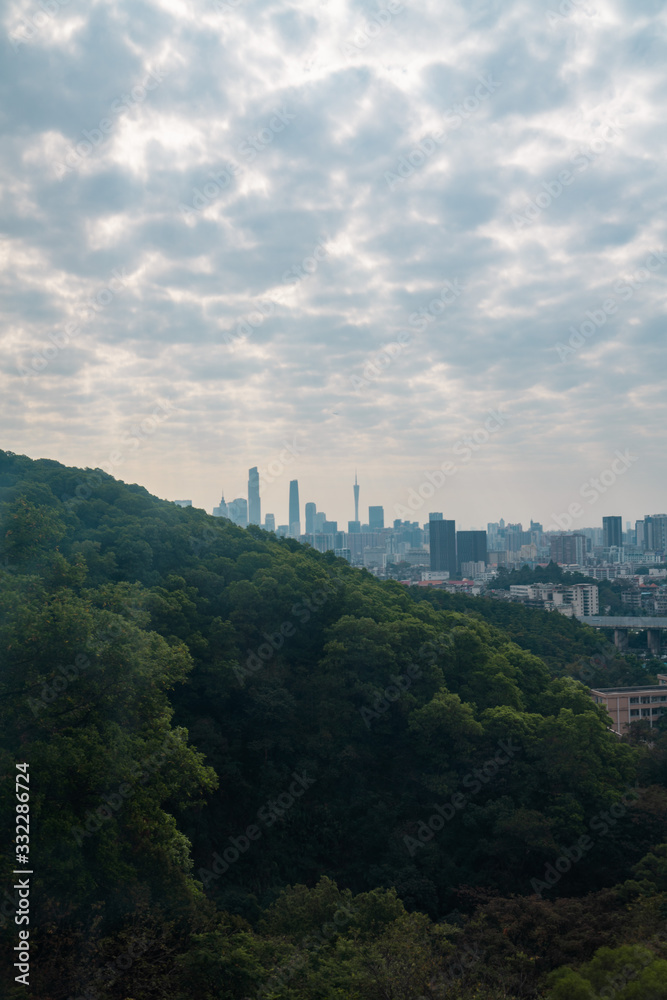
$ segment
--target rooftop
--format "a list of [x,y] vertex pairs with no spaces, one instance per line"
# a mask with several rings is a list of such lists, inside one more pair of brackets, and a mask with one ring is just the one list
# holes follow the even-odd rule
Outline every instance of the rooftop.
[[659,692],[663,694],[667,693],[667,685],[653,684],[655,685],[641,686],[620,687],[606,688],[591,688],[591,693],[602,694],[617,694],[637,692]]

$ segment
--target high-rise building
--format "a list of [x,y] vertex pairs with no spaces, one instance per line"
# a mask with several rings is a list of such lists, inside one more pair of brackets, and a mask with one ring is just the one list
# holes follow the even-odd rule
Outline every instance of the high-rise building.
[[306,534],[313,534],[315,530],[315,526],[316,504],[311,502],[305,504],[305,530]]
[[550,556],[552,561],[558,564],[564,564],[569,565],[574,564],[583,565],[585,559],[586,549],[586,538],[581,532],[568,535],[562,534],[551,538],[550,545]]
[[264,526],[267,531],[276,531],[275,516],[273,513],[267,513],[265,517],[265,521]]
[[644,526],[644,551],[664,552],[667,547],[667,514],[656,514],[654,515],[645,515],[643,520]]
[[369,506],[369,530],[371,531],[384,529],[384,510],[382,506]]
[[457,568],[456,553],[456,533],[454,520],[434,520],[429,523],[430,533],[429,549],[430,553],[430,571],[445,571],[449,573],[451,578],[455,577]]
[[603,526],[603,546],[608,548],[612,546],[621,547],[623,543],[622,538],[622,516],[607,516],[602,518]]
[[299,500],[298,481],[294,480],[290,482],[289,491],[289,533],[291,537],[297,538],[301,535],[300,524],[300,509]]
[[597,616],[599,613],[599,594],[597,585],[578,584],[568,588],[570,592],[570,600],[573,607],[575,616],[582,617]]
[[228,504],[229,518],[237,525],[245,528],[248,524],[248,506],[246,498],[238,498],[233,500]]
[[468,531],[458,531],[456,535],[457,557],[457,567],[460,568],[463,563],[467,563],[488,562],[487,553],[487,534],[485,530],[472,530]]
[[357,474],[355,469],[355,483],[353,488],[354,494],[355,513],[354,520],[355,522],[359,522],[359,486],[357,482]]
[[213,508],[212,515],[218,517],[229,517],[227,504],[224,499],[224,494],[223,494],[219,505]]
[[646,550],[645,539],[644,520],[635,520],[635,543],[637,547],[645,551]]
[[261,525],[261,504],[259,488],[259,475],[257,467],[254,467],[249,470],[248,487],[248,520],[250,524]]
[[183,508],[188,507],[192,507],[192,500],[174,500],[173,503],[178,506]]
[[429,521],[436,520],[443,520],[443,513],[439,512],[432,512],[430,513],[429,514]]
[[361,523],[357,520],[353,521],[348,521],[348,533],[352,533],[356,534],[361,532]]

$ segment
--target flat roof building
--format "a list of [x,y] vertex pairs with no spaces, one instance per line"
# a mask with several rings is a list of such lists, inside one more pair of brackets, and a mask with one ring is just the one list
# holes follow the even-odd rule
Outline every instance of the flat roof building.
[[655,685],[591,689],[591,696],[596,704],[604,705],[612,720],[612,730],[619,735],[623,734],[630,723],[644,719],[653,727],[667,710],[667,674],[657,674],[659,684]]

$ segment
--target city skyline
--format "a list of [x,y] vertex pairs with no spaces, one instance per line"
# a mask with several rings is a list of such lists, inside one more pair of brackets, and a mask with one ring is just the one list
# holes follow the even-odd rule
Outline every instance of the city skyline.
[[[298,480],[289,480],[289,523],[276,523],[274,513],[267,513],[263,527],[285,537],[296,539],[322,552],[330,552],[381,577],[394,576],[398,565],[404,582],[455,589],[466,586],[467,592],[481,594],[502,569],[535,569],[554,563],[599,579],[634,576],[643,563],[653,567],[664,562],[667,555],[667,514],[648,514],[632,523],[618,514],[604,515],[599,526],[575,525],[575,520],[583,514],[583,507],[571,505],[567,512],[553,517],[554,523],[545,525],[531,518],[529,525],[503,518],[486,524],[486,528],[466,528],[440,511],[429,510],[426,523],[412,517],[413,512],[402,511],[409,516],[386,519],[383,505],[368,505],[368,522],[360,519],[360,485],[356,469],[352,489],[355,519],[342,524],[317,508],[316,501],[306,501],[303,508],[305,521],[303,534]],[[557,596],[522,586],[510,589],[543,602],[549,610],[565,600],[567,613],[596,614],[598,592],[577,585],[566,599],[559,588]],[[254,493],[252,506],[243,497],[221,503],[214,511],[215,516],[228,516],[238,527],[248,527],[249,506],[259,510],[259,473],[256,466],[249,470],[248,491]],[[434,476],[425,492],[432,496],[439,481]],[[190,500],[172,501],[186,507]],[[658,603],[662,612],[665,604],[662,595]]]

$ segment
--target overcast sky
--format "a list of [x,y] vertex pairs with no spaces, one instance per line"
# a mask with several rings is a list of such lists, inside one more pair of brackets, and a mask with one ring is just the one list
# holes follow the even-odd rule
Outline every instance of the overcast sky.
[[607,513],[633,519],[665,510],[665,291],[667,284],[666,142],[667,10],[665,0],[595,0],[579,2],[391,2],[211,0],[8,1],[2,14],[1,97],[2,448],[82,467],[101,467],[166,499],[189,498],[209,511],[221,499],[246,495],[248,467],[263,471],[262,510],[286,523],[289,479],[299,479],[302,505],[310,499],[342,526],[353,516],[352,482],[358,469],[363,519],[369,504],[383,504],[388,522],[412,499],[413,520],[440,510],[466,528],[500,519],[545,522],[580,502],[573,526],[598,525]]

